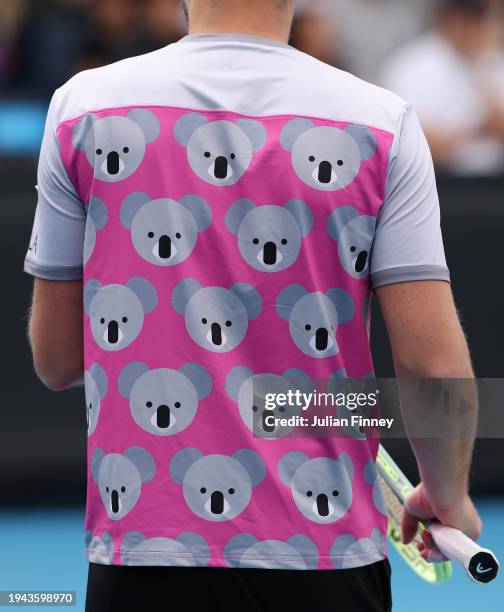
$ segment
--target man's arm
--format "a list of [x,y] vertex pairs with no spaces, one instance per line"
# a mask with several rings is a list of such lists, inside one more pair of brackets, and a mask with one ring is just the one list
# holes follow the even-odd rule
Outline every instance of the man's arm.
[[[397,378],[418,378],[473,379],[474,375],[467,345],[456,311],[449,283],[436,281],[419,281],[387,285],[376,290],[387,328],[392,348],[395,369]],[[457,423],[461,435],[443,436],[436,438],[410,438],[421,476],[421,483],[406,501],[403,525],[403,536],[406,542],[411,541],[415,534],[419,518],[436,518],[447,525],[459,528],[474,539],[479,537],[481,530],[481,522],[468,494],[468,480],[475,435],[477,415],[476,398],[474,393],[474,401],[469,403],[473,408],[458,416]],[[401,408],[407,432],[417,416],[412,404],[402,403]],[[433,546],[432,540],[427,537],[425,555]]]
[[32,350],[35,371],[46,386],[53,390],[62,390],[82,382],[83,374],[83,292],[82,281],[49,281],[36,278],[34,284],[34,291],[29,323],[29,338]]

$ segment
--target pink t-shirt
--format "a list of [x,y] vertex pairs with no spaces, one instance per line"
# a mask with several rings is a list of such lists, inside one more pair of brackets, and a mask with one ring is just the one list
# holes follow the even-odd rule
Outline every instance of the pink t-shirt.
[[386,518],[374,467],[378,441],[350,433],[321,439],[286,435],[263,424],[264,405],[251,402],[251,386],[286,388],[295,381],[368,376],[373,372],[369,343],[369,308],[372,289],[390,283],[422,279],[449,280],[439,226],[439,209],[429,151],[413,111],[400,99],[277,42],[242,36],[192,36],[157,52],[77,75],[55,94],[49,113],[39,167],[39,199],[25,269],[36,276],[60,281],[84,278],[85,389],[89,440],[86,527],[86,550],[89,561],[117,564],[256,567],[298,569],[354,568],[385,558]]

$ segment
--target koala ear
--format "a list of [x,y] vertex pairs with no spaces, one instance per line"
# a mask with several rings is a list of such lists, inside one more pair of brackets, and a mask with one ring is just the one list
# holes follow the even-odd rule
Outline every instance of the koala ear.
[[241,533],[231,538],[224,547],[223,554],[225,560],[230,567],[240,567],[241,558],[246,550],[258,542],[257,538],[249,534]]
[[338,323],[347,323],[353,319],[355,308],[354,302],[351,296],[344,290],[340,288],[331,288],[326,292],[326,296],[332,301],[337,311],[338,319]]
[[347,372],[345,368],[341,369],[333,372],[330,376],[330,380],[337,380],[344,379],[348,378]]
[[194,462],[203,457],[203,453],[197,449],[188,447],[177,452],[171,461],[169,468],[172,479],[179,484],[183,484],[185,476],[188,470]]
[[349,548],[355,543],[356,539],[353,535],[349,534],[345,534],[336,538],[333,543],[330,550],[330,556],[334,566],[337,568],[341,568],[343,565],[345,555]]
[[239,396],[239,392],[241,387],[245,381],[249,379],[253,374],[252,370],[246,367],[242,366],[234,366],[230,371],[226,379],[225,385],[228,394],[233,400],[237,401]]
[[280,134],[280,144],[288,151],[292,151],[296,142],[301,135],[309,129],[313,128],[314,124],[308,119],[297,118],[289,121],[283,128]]
[[300,369],[296,368],[291,368],[283,373],[283,377],[293,384],[296,390],[303,392],[309,392],[313,389],[315,384],[311,377],[307,373]]
[[246,309],[250,321],[258,317],[262,309],[262,298],[255,288],[247,283],[238,283],[230,287],[230,291],[234,293],[242,302]]
[[350,206],[342,206],[333,211],[333,212],[329,217],[327,223],[327,231],[333,240],[339,240],[343,228],[353,219],[359,216],[357,210]]
[[89,203],[88,210],[88,214],[94,222],[95,226],[98,231],[102,229],[106,226],[108,219],[108,212],[106,207],[104,203],[99,197],[93,196]]
[[91,114],[87,114],[78,122],[74,126],[72,132],[72,142],[75,149],[79,150],[83,150],[85,147],[86,139],[89,132],[93,125],[98,119],[95,115]]
[[293,451],[284,455],[281,459],[278,466],[278,473],[281,480],[284,484],[290,487],[293,476],[300,466],[310,459],[308,457],[305,453],[298,451]]
[[308,569],[315,569],[318,563],[319,553],[316,545],[309,537],[302,535],[294,535],[287,540],[287,543],[297,550],[303,559]]
[[83,294],[84,306],[85,311],[89,316],[91,304],[93,299],[102,286],[98,280],[92,279],[87,282],[84,289],[84,296]]
[[196,279],[188,278],[179,282],[173,290],[171,299],[174,310],[184,316],[189,301],[195,293],[201,289],[201,285]]
[[146,279],[139,277],[135,277],[127,280],[126,286],[133,291],[140,301],[143,307],[145,315],[151,312],[156,308],[158,298],[157,291],[152,283]]
[[248,199],[241,199],[233,203],[226,213],[225,222],[229,230],[233,235],[237,235],[241,224],[248,213],[256,207],[255,203]]
[[96,363],[94,363],[91,367],[89,371],[95,382],[98,388],[100,395],[100,399],[103,399],[107,393],[108,385],[108,380],[107,375],[103,367]]
[[122,540],[120,549],[121,558],[124,562],[127,557],[129,552],[133,550],[135,547],[146,539],[144,535],[140,532],[136,531],[130,531],[125,534]]
[[179,535],[176,540],[185,546],[192,554],[198,566],[207,566],[210,558],[210,551],[207,542],[198,534],[190,532],[186,532]]
[[384,534],[378,529],[376,528],[374,529],[373,529],[370,535],[370,538],[376,546],[379,551],[382,553],[385,547],[385,538]]
[[266,468],[263,460],[257,452],[247,449],[240,449],[234,453],[233,457],[247,470],[251,480],[252,486],[257,486],[264,480],[266,473]]
[[206,368],[196,363],[186,363],[180,367],[179,371],[188,378],[195,388],[199,399],[204,399],[209,395],[212,389],[212,380],[210,375]]
[[142,130],[145,137],[146,143],[150,143],[156,140],[160,133],[161,127],[159,121],[152,111],[140,108],[129,111],[128,118],[134,121]]
[[311,210],[306,203],[298,199],[293,199],[286,202],[285,208],[293,215],[297,222],[301,232],[301,234],[304,238],[311,230],[313,225],[313,215]]
[[353,480],[354,469],[352,460],[350,456],[347,452],[342,452],[337,459],[333,460],[338,463],[342,463],[349,476],[350,480]]
[[141,447],[135,446],[129,448],[124,452],[124,456],[130,460],[135,466],[139,472],[142,484],[145,484],[153,479],[156,469],[156,464],[152,456],[148,451]]
[[94,481],[98,484],[99,469],[102,461],[105,456],[105,451],[101,448],[95,448],[92,455],[91,460],[91,474]]
[[277,297],[276,308],[278,315],[284,320],[289,320],[291,312],[295,305],[301,298],[307,294],[306,290],[302,285],[294,284],[283,289]]
[[364,477],[366,481],[369,485],[374,485],[375,482],[377,477],[377,472],[376,467],[374,462],[371,458],[368,463],[366,465],[364,471]]
[[344,129],[356,142],[361,152],[361,157],[363,161],[369,160],[375,153],[377,146],[376,138],[373,132],[366,127],[355,125],[350,125]]
[[196,130],[203,125],[208,124],[208,119],[204,116],[198,113],[188,113],[179,118],[176,123],[174,129],[174,135],[177,142],[182,146],[187,147],[190,139]]
[[259,122],[255,120],[243,118],[236,121],[236,123],[240,128],[244,130],[251,142],[254,151],[257,151],[263,147],[267,139],[267,132],[264,126]]
[[129,362],[122,370],[118,379],[118,388],[122,397],[129,399],[132,387],[139,377],[149,370],[148,366],[144,363],[140,362]]
[[122,225],[129,230],[132,226],[134,218],[139,210],[147,203],[152,200],[148,194],[141,192],[135,192],[126,197],[121,206],[120,213],[120,218]]
[[212,212],[207,202],[199,196],[195,195],[188,195],[181,198],[178,202],[182,205],[190,212],[193,217],[199,233],[205,230],[210,226],[212,216]]

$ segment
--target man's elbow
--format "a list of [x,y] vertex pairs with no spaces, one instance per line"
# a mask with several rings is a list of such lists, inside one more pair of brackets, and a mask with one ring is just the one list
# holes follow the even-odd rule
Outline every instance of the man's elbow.
[[82,360],[76,357],[72,358],[65,357],[61,359],[55,359],[53,354],[50,358],[45,358],[40,355],[34,354],[34,366],[35,372],[38,377],[45,386],[52,391],[62,391],[71,387],[82,381],[83,375],[83,367]]
[[426,355],[422,358],[414,357],[416,358],[406,357],[403,359],[399,358],[396,362],[395,367],[397,377],[412,378],[437,379],[454,379],[473,378],[474,376],[470,355],[466,347],[461,347],[459,351],[455,352],[441,352],[437,354]]

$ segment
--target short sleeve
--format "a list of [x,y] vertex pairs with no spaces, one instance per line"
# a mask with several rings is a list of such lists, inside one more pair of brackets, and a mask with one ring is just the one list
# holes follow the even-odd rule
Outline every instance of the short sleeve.
[[51,280],[77,280],[83,277],[83,258],[86,221],[86,210],[67,174],[62,160],[57,132],[58,122],[57,91],[53,97],[49,108],[39,160],[37,178],[37,187],[38,197],[31,237],[24,263],[24,271],[36,277]]
[[409,281],[432,280],[451,281],[446,262],[440,225],[440,209],[432,157],[425,137],[416,114],[410,106],[406,105],[403,110],[391,149],[387,179],[385,201],[378,215],[374,242],[372,247],[370,267],[371,275],[371,285],[373,289],[390,284]]

